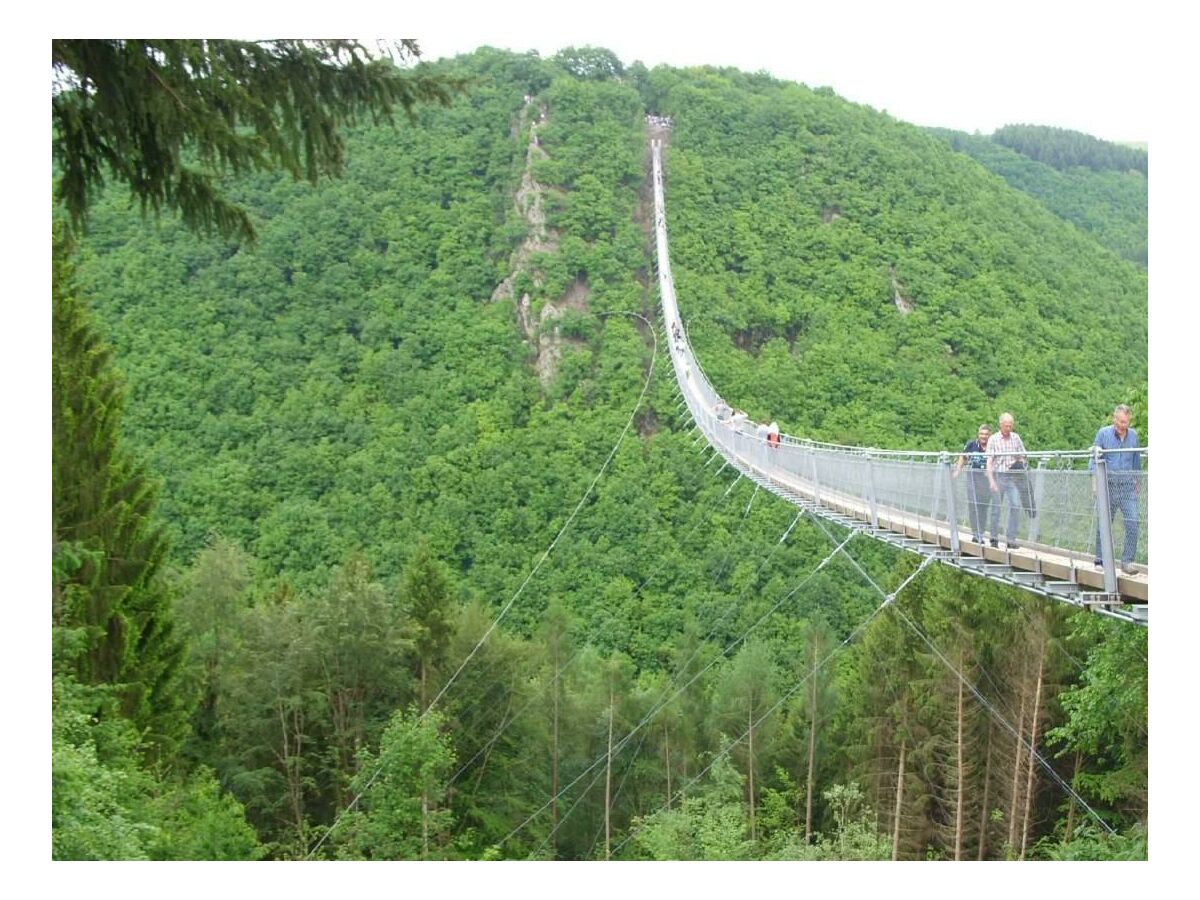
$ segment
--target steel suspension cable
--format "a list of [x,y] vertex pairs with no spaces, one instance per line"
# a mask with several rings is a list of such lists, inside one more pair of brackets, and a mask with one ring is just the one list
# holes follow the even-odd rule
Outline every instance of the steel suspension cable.
[[[504,722],[489,741],[451,777],[447,784],[452,786],[464,773],[491,745],[495,743],[507,728],[540,698],[535,694],[515,713]],[[571,665],[584,649],[583,644],[574,650],[565,662],[556,670],[553,685],[559,678]],[[722,504],[736,485],[740,482],[742,475],[739,473],[713,507],[714,510]],[[679,543],[682,548],[703,522],[703,518],[699,517]],[[651,573],[634,589],[633,596],[637,597],[641,590],[656,573]],[[473,708],[480,700],[476,699],[468,709]]]
[[[886,600],[869,613],[865,619],[823,659],[800,679],[747,729],[723,749],[717,752],[707,766],[674,793],[668,802],[659,807],[656,813],[667,806],[674,800],[682,800],[689,789],[711,770],[714,765],[727,755],[748,736],[751,730],[759,725],[819,672],[860,633],[866,628],[869,624],[890,601]],[[614,854],[619,850],[640,831],[644,825],[632,830],[614,850]]]
[[[454,673],[420,715],[419,722],[432,710],[493,632],[535,575],[539,571],[584,505],[596,484],[605,472],[622,444],[633,423],[651,384],[658,351],[658,341],[655,327],[645,317],[637,313],[618,311],[600,316],[619,314],[635,317],[646,323],[654,340],[651,359],[641,392],[623,428],[608,455],[567,519],[538,561],[503,607],[495,619]],[[364,786],[341,812],[305,858],[310,860],[337,827],[347,813],[353,809],[365,793],[373,784],[384,768],[381,762]]]
[[986,710],[1012,735],[1017,738],[1073,799],[1077,802],[1112,835],[1117,834],[1060,776],[1028,740],[1018,733],[991,702],[968,680],[963,676],[911,619],[893,602],[897,594],[927,565],[933,560],[934,556],[926,556],[916,571],[892,594],[886,594],[869,576],[848,553],[843,553],[884,598],[884,605],[893,606],[898,614],[930,648],[941,661],[973,694],[983,705]]
[[933,652],[944,665],[967,687],[1002,726],[1021,743],[1058,784],[1103,827],[1107,830],[1110,835],[1114,836],[1118,833],[1101,817],[1086,802],[1053,768],[1037,750],[1033,743],[1017,732],[1000,713],[966,677],[962,675],[918,625],[911,620],[899,607],[893,604],[896,613]]
[[[618,747],[623,746],[640,730],[645,726],[667,705],[695,682],[730,651],[745,639],[748,634],[766,619],[784,601],[780,600],[773,608],[728,645],[704,667],[697,672],[684,684],[675,690],[671,695],[660,701],[618,742]],[[573,780],[565,786],[553,797],[535,811],[500,841],[501,844],[507,842],[567,791],[583,778],[605,758],[606,754],[597,758]],[[855,536],[853,531],[841,546],[835,549],[811,571],[802,582],[786,596],[792,596],[820,572],[844,545]],[[688,663],[695,657],[697,651],[689,658]],[[559,823],[560,827],[566,816]]]

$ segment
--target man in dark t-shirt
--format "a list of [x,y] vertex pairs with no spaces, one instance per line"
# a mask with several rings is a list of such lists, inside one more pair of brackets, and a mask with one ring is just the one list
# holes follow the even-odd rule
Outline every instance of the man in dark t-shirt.
[[968,469],[968,478],[966,483],[967,501],[972,533],[972,538],[975,543],[983,543],[983,532],[987,525],[992,499],[989,488],[986,470],[986,450],[991,434],[990,426],[982,423],[978,430],[976,439],[967,443],[959,458],[953,474],[957,478],[964,467]]

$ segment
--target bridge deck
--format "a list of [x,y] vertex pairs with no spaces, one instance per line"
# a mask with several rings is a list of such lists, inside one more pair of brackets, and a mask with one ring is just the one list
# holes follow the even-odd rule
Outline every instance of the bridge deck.
[[[682,332],[671,272],[666,230],[660,141],[652,140],[660,293],[672,362],[681,392],[693,419],[708,442],[729,464],[773,493],[811,512],[907,550],[927,555],[970,573],[1145,625],[1149,583],[1148,565],[1138,565],[1132,573],[1116,572],[1114,592],[1105,592],[1105,572],[1093,566],[1091,553],[1078,548],[1067,549],[1028,538],[1013,550],[976,543],[948,508],[953,509],[955,488],[938,484],[935,465],[917,463],[899,472],[897,463],[877,462],[881,469],[891,466],[890,477],[897,483],[881,485],[906,504],[925,504],[928,514],[902,509],[893,503],[875,502],[875,488],[857,494],[837,489],[833,482],[857,488],[863,484],[855,478],[871,479],[872,454],[885,453],[857,448],[834,450],[787,438],[781,447],[769,447],[753,431],[757,423],[747,422],[736,426],[717,417],[715,406],[723,402],[704,375]],[[1065,476],[1088,477],[1086,472],[1070,472],[1061,478],[1063,492],[1072,487]],[[1086,521],[1075,533],[1094,534],[1095,518],[1087,531]],[[827,484],[820,470],[822,464],[834,473]],[[812,477],[806,479],[795,470],[811,466]],[[922,493],[913,496],[915,484]]]

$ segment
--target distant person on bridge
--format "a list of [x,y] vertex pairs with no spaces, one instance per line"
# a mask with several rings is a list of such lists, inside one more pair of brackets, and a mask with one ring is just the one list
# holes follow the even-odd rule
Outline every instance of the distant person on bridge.
[[780,430],[777,422],[773,421],[767,427],[767,445],[772,448],[778,448],[780,441]]
[[966,485],[968,500],[968,508],[972,532],[972,538],[975,543],[983,544],[983,534],[989,523],[989,516],[992,500],[988,482],[986,452],[991,432],[990,424],[980,424],[977,434],[977,438],[967,443],[959,457],[953,475],[957,478],[965,466],[970,471]]
[[997,547],[1000,514],[1002,503],[1007,502],[1008,510],[1006,533],[1006,549],[1017,549],[1016,537],[1018,518],[1018,509],[1024,507],[1020,484],[1025,478],[1026,449],[1020,436],[1013,430],[1014,420],[1011,413],[1004,412],[999,419],[999,433],[990,436],[986,450],[986,468],[990,489],[994,495],[990,518],[991,546]]
[[[1138,497],[1141,491],[1141,469],[1143,453],[1133,451],[1140,446],[1137,431],[1130,426],[1130,408],[1122,403],[1113,410],[1113,424],[1099,429],[1093,445],[1103,450],[1107,478],[1109,507],[1108,512],[1110,524],[1119,508],[1123,517],[1125,536],[1121,561],[1121,569],[1128,573],[1133,571],[1133,560],[1137,546],[1139,530]],[[1097,528],[1095,566],[1103,565],[1099,524]],[[1089,461],[1089,469],[1092,473],[1092,490],[1094,495],[1097,489],[1095,475],[1096,463],[1094,458]]]

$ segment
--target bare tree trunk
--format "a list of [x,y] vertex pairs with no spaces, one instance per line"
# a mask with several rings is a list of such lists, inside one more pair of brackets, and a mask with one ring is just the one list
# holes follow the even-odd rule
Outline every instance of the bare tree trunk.
[[[1077,804],[1074,796],[1072,796],[1068,812],[1064,836],[1064,843],[1070,843],[1073,836],[1073,830]],[[1076,787],[1076,782],[1080,768],[1082,755],[1078,750],[1075,755],[1071,784],[1073,791]]]
[[1045,645],[1043,640],[1039,645],[1039,660],[1031,727],[1030,750],[1029,748],[1024,814],[1023,818],[1019,859],[1023,860],[1025,856],[1029,831],[1033,791],[1034,772],[1038,734],[1040,699],[1043,680],[1045,657]]
[[[303,728],[299,713],[293,711],[290,716],[291,722],[282,702],[277,700],[276,707],[281,729],[282,752],[279,758],[284,768],[288,786],[288,793],[293,821],[298,839],[302,845],[306,842],[303,811],[303,788],[301,778],[301,761],[300,756]],[[295,737],[294,753],[292,742]]]
[[560,706],[560,686],[559,647],[555,640],[554,649],[553,714],[552,743],[552,795],[551,799],[552,819],[551,842],[553,857],[557,857],[558,808],[559,778],[559,728]]
[[608,746],[606,768],[605,803],[605,815],[604,819],[605,837],[605,859],[609,861],[611,852],[610,847],[611,833],[610,826],[611,804],[612,758],[612,744],[614,709],[615,699],[610,689],[610,710],[608,734]]
[[[422,816],[422,859],[426,859],[428,855],[428,819],[429,813],[428,792],[423,787],[421,800]],[[423,714],[427,709],[427,667],[426,662],[423,658],[420,663],[420,706]]]
[[901,824],[901,813],[903,801],[903,791],[905,772],[906,750],[906,740],[902,738],[900,749],[897,777],[893,831],[892,861],[898,860]]
[[1024,666],[1022,666],[1022,675],[1018,684],[1021,697],[1021,702],[1016,729],[1016,742],[1014,753],[1012,791],[1010,803],[1008,843],[1009,847],[1015,849],[1017,838],[1017,812],[1020,796],[1020,782],[1019,778],[1023,760],[1023,756],[1021,752],[1025,710],[1026,703]]
[[980,830],[979,847],[977,859],[982,861],[985,857],[987,840],[988,820],[989,812],[988,805],[991,771],[992,743],[992,721],[988,719],[988,733],[983,784],[983,795],[980,822]]
[[667,795],[666,807],[669,811],[671,809],[672,799],[671,760],[669,742],[669,731],[668,726],[664,722],[664,734],[666,765],[666,797]]
[[[957,794],[954,849],[954,857],[956,861],[961,860],[964,836],[965,794],[964,729],[964,692],[962,678],[959,682],[957,701]],[[959,667],[961,673],[963,660],[960,651]]]
[[427,859],[428,855],[429,844],[428,823],[429,809],[427,792],[423,789],[422,796],[422,859]]
[[808,759],[806,793],[805,840],[806,845],[811,844],[812,828],[812,814],[813,784],[815,764],[815,744],[817,721],[817,704],[816,671],[814,667],[810,672],[809,677],[811,681]]
[[749,809],[751,840],[756,841],[755,797],[754,778],[754,752],[753,705],[748,708],[748,773]]

